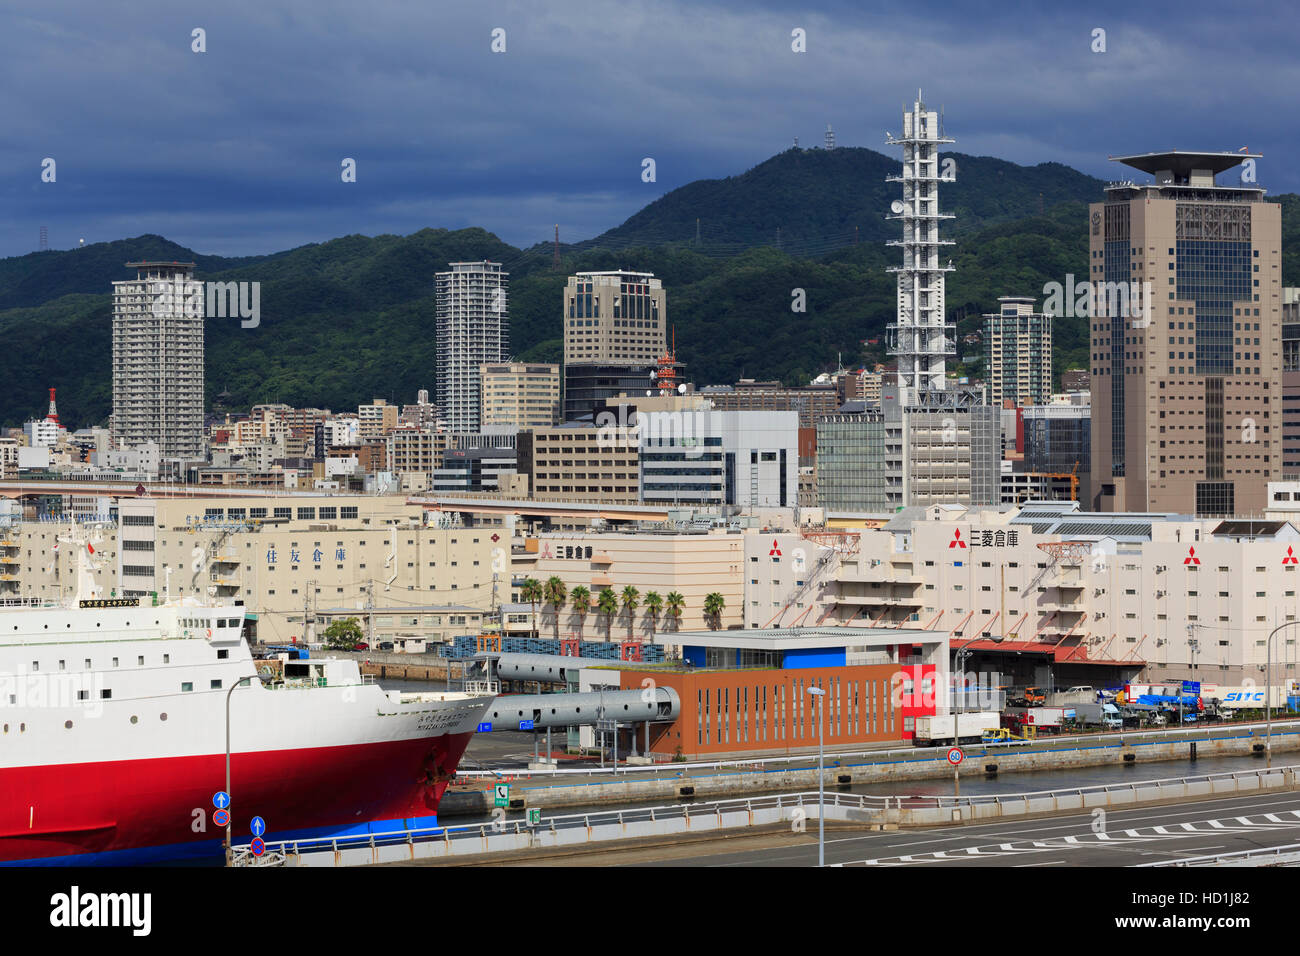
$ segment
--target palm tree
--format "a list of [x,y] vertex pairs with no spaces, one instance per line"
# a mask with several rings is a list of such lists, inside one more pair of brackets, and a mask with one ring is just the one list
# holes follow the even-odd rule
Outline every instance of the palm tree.
[[567,587],[559,576],[551,576],[546,583],[544,589],[546,602],[552,606],[554,615],[556,640],[559,641],[559,633],[558,616],[567,599]]
[[704,603],[704,612],[707,619],[711,620],[715,629],[720,629],[720,617],[725,608],[725,599],[719,592],[712,592],[706,596]]
[[638,605],[638,601],[640,594],[639,590],[632,585],[628,585],[623,589],[622,596],[622,603],[627,612],[628,618],[628,640],[633,641],[634,611]]
[[574,587],[569,595],[573,608],[579,619],[579,638],[581,643],[583,635],[583,626],[585,622],[585,616],[591,611],[591,594],[587,587],[579,585]]
[[607,642],[611,641],[610,631],[612,627],[612,618],[617,613],[618,605],[618,597],[611,587],[605,587],[600,593],[597,600],[598,611],[607,617]]
[[683,613],[685,605],[685,601],[683,597],[679,592],[672,591],[667,594],[665,602],[668,616],[673,622],[673,630],[679,630],[680,619]]
[[652,591],[646,593],[644,602],[650,621],[650,637],[652,645],[654,641],[656,620],[663,606],[663,599],[656,591]]
[[520,594],[523,601],[533,606],[531,629],[532,636],[536,639],[536,607],[543,599],[543,586],[537,579],[530,577],[525,579],[520,588]]

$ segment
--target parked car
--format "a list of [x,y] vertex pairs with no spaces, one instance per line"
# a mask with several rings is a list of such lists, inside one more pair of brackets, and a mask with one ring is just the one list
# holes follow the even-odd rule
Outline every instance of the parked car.
[[355,645],[354,650],[369,650],[370,648],[369,644],[365,642],[360,642]]

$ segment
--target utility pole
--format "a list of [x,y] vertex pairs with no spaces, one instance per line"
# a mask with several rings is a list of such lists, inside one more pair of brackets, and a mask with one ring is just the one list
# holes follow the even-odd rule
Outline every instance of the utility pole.
[[367,584],[367,606],[368,618],[367,641],[372,651],[374,648],[374,616],[373,593],[373,582]]

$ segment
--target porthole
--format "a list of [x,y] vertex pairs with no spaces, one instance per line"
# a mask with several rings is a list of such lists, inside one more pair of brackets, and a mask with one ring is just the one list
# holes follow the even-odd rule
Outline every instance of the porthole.
[[96,627],[100,627],[102,623],[97,621],[96,623]]
[[20,724],[20,732],[25,732],[25,722],[21,723]]
[[134,715],[132,715],[130,719],[130,724],[134,724],[138,723],[138,716]]
[[73,723],[70,719],[65,722],[65,729],[71,729],[73,725]]
[[167,720],[167,715],[165,712],[160,714],[160,720],[165,721]]

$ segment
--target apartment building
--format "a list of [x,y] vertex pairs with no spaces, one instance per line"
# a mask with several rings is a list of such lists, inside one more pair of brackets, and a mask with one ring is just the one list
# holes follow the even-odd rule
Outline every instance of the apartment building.
[[385,399],[375,398],[371,403],[359,406],[357,416],[359,437],[362,442],[383,439],[398,425],[398,406],[388,404]]
[[482,402],[479,370],[484,363],[507,362],[509,353],[508,276],[499,263],[481,261],[449,263],[449,271],[437,273],[435,278],[436,306],[437,364],[435,400],[443,416],[447,430],[456,433],[479,431]]
[[984,373],[991,403],[998,404],[1009,398],[1016,406],[1046,403],[1052,391],[1052,316],[1035,310],[1036,300],[1031,297],[1002,296],[998,300],[998,312],[984,315]]
[[125,264],[137,271],[134,279],[113,282],[112,364],[113,374],[112,440],[120,447],[134,447],[149,441],[157,443],[164,459],[201,459],[204,451],[203,429],[205,356],[204,343],[204,284],[193,279],[194,263],[140,261]]
[[389,433],[386,440],[387,446],[386,470],[399,475],[415,474],[429,475],[442,466],[444,454],[448,448],[451,436],[443,432],[436,432],[412,425],[404,425],[396,428]]

